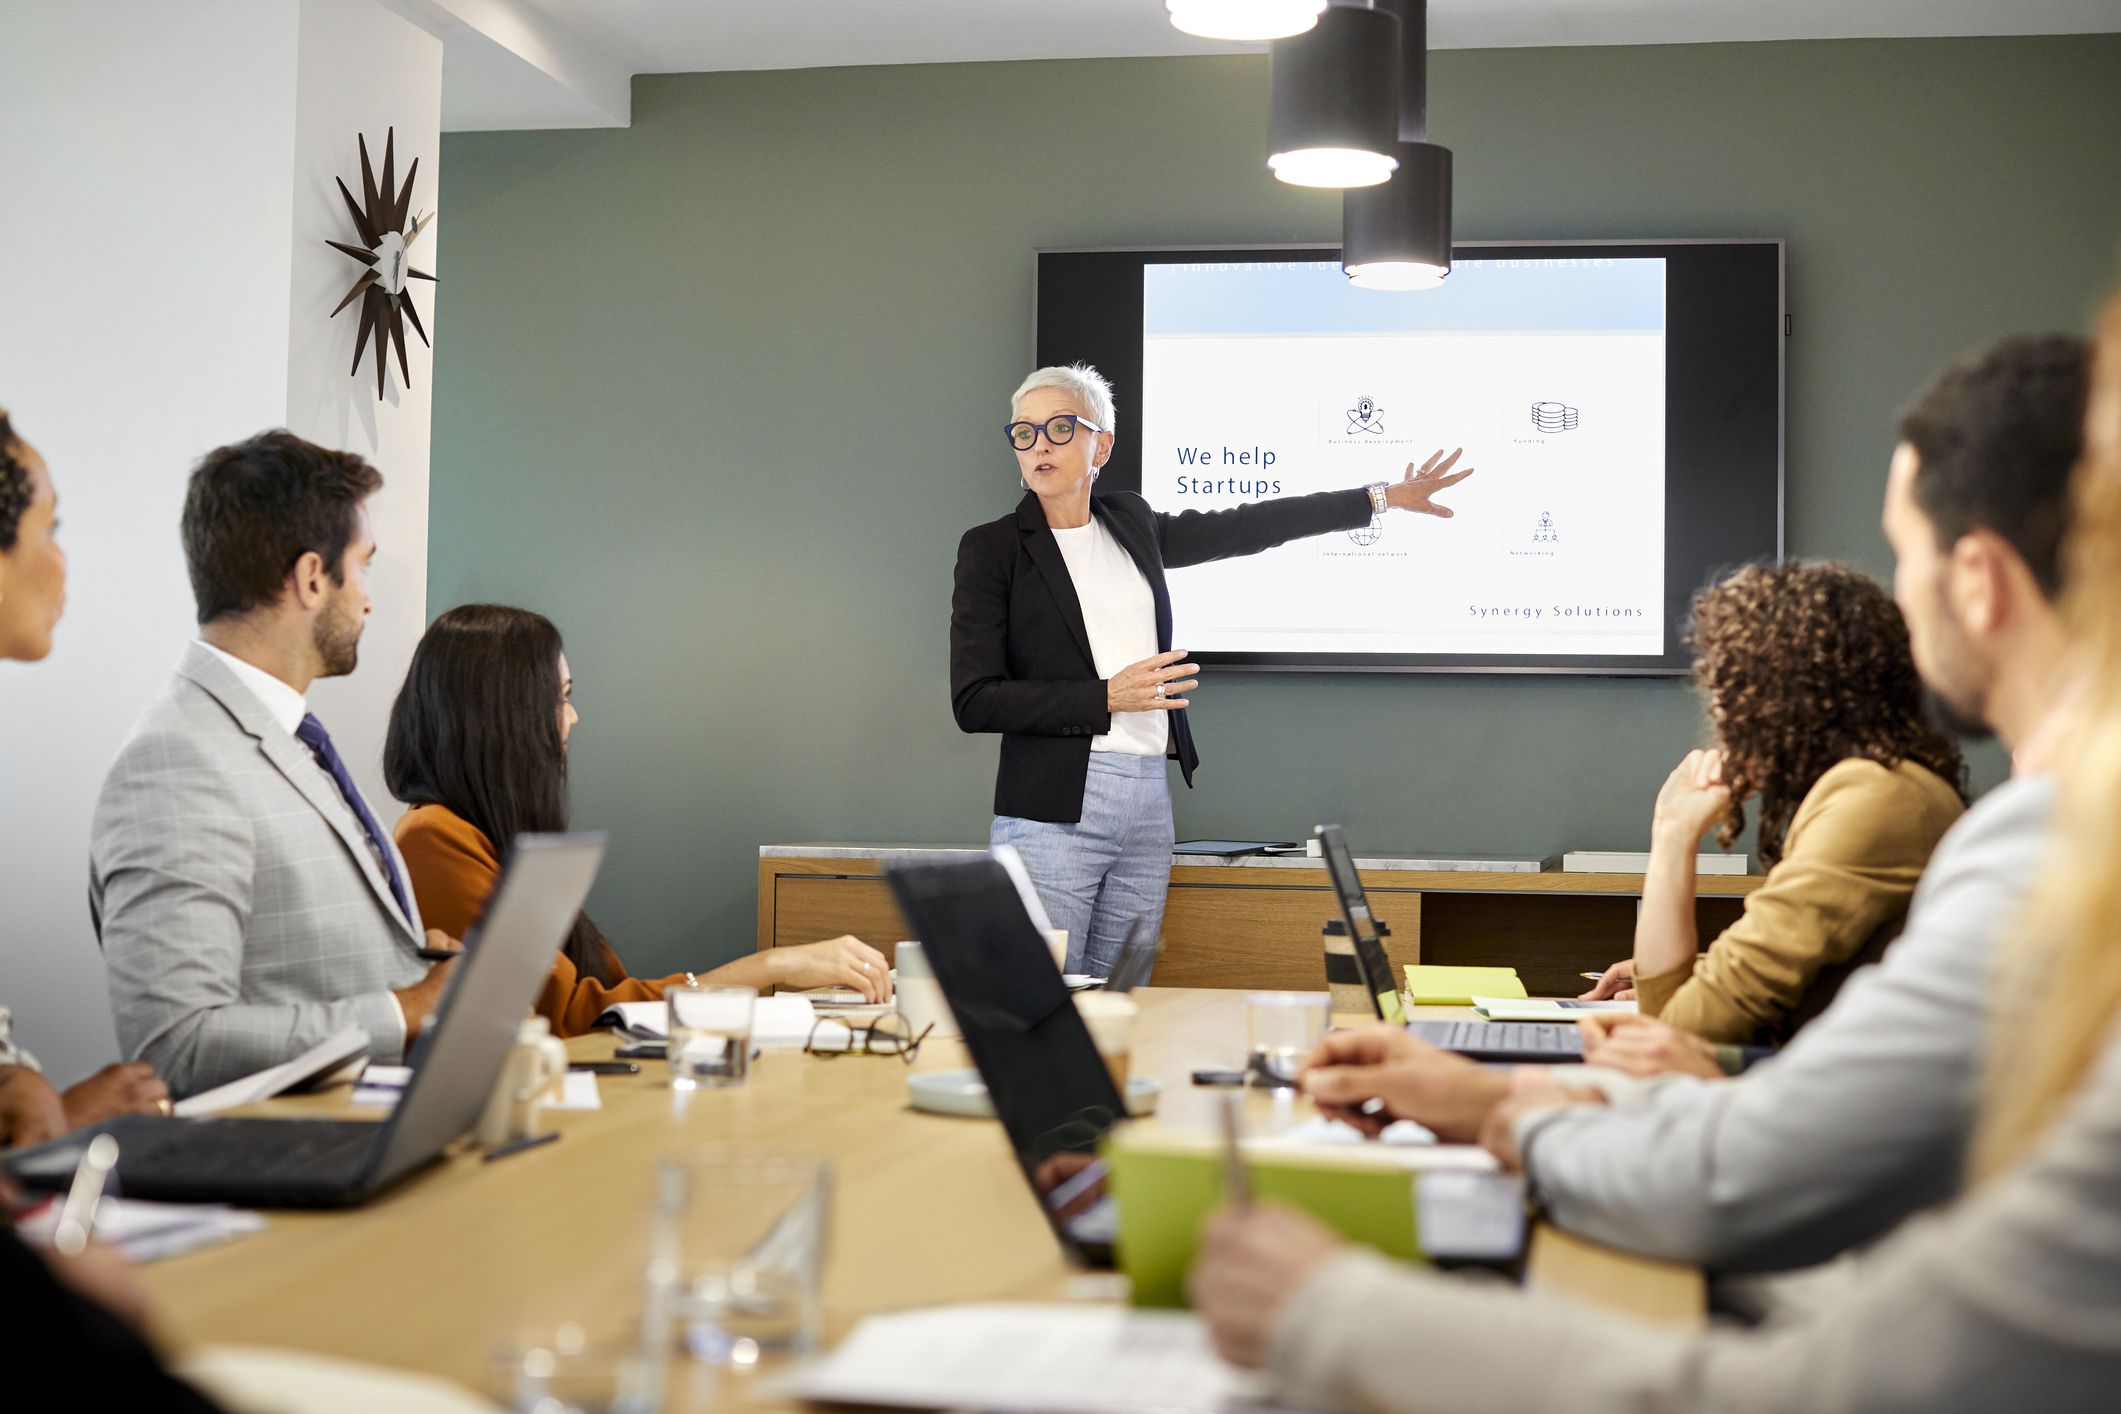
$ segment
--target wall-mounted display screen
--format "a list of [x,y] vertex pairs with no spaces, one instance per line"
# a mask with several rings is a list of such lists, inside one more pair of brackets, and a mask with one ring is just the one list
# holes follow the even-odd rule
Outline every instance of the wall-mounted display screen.
[[1391,512],[1362,527],[1170,575],[1178,645],[1215,666],[1308,670],[1685,672],[1682,636],[1690,595],[1725,567],[1781,554],[1782,251],[1774,241],[1460,247],[1450,279],[1439,289],[1395,294],[1351,286],[1330,249],[1045,252],[1039,256],[1038,363],[1093,362],[1115,385],[1119,442],[1099,488],[1139,490],[1158,511],[1219,510],[1258,500],[1396,479],[1436,450],[1460,447],[1476,475],[1440,496],[1452,519]]

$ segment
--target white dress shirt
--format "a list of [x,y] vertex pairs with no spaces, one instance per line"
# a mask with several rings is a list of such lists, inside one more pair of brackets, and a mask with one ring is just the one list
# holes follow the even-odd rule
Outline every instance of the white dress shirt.
[[305,695],[272,674],[201,640],[195,640],[200,646],[220,660],[259,701],[278,724],[293,737],[307,713]]

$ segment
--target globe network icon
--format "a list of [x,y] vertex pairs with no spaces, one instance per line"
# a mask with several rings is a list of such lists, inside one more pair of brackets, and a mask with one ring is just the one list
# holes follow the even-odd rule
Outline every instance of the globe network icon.
[[1377,543],[1381,535],[1383,524],[1381,517],[1373,517],[1367,524],[1352,529],[1346,532],[1353,543],[1361,547],[1368,547]]

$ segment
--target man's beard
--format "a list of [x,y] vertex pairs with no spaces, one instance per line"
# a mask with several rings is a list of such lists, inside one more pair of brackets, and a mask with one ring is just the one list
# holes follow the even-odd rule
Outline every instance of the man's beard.
[[1936,727],[1947,735],[1973,741],[1985,741],[1994,736],[1994,728],[1979,716],[1959,708],[1933,687],[1925,684],[1921,693],[1925,716]]
[[313,631],[313,644],[321,664],[320,677],[333,677],[351,674],[357,666],[359,641],[363,626],[361,618],[341,619],[331,611],[319,616]]

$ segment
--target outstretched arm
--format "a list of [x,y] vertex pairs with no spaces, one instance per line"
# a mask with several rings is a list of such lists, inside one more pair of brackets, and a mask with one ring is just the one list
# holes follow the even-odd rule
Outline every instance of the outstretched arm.
[[[1157,521],[1162,559],[1169,569],[1262,552],[1288,541],[1360,527],[1374,514],[1367,490],[1356,489],[1250,502],[1225,510],[1158,514]],[[1434,496],[1472,475],[1473,469],[1453,470],[1462,452],[1462,448],[1447,455],[1440,450],[1418,467],[1410,463],[1403,478],[1386,486],[1387,506],[1449,519],[1452,510],[1434,503]]]

